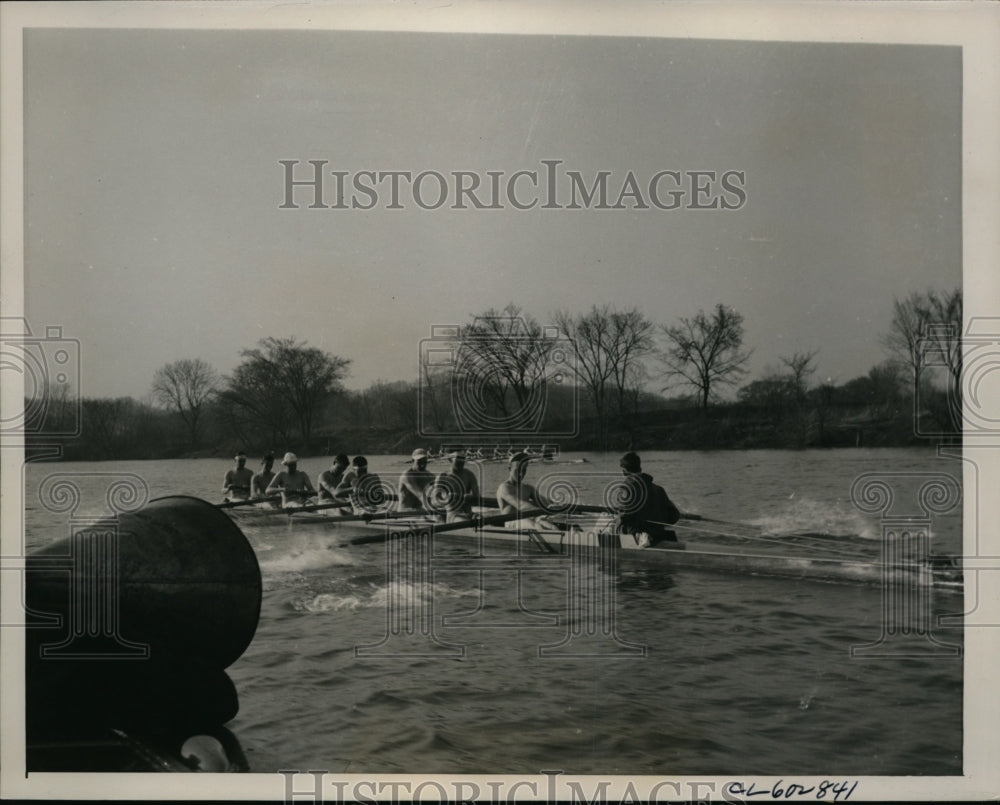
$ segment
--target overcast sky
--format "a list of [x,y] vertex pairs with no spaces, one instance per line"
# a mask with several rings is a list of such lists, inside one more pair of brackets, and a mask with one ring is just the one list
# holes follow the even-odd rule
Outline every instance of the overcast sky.
[[[882,361],[892,301],[913,291],[961,285],[961,50],[955,47],[587,37],[355,32],[35,29],[25,37],[25,312],[34,330],[53,324],[81,342],[83,394],[145,396],[157,367],[175,359],[201,357],[224,373],[238,364],[240,351],[266,336],[293,336],[353,361],[348,388],[378,380],[416,380],[420,342],[435,324],[464,323],[472,313],[513,301],[545,323],[556,309],[583,311],[596,302],[638,308],[665,325],[722,301],[743,313],[754,376],[796,351],[819,350],[817,378],[844,382]],[[579,171],[588,182],[605,169],[613,201],[630,170],[643,190],[659,171],[740,171],[744,196],[726,195],[737,209],[513,209],[449,209],[422,209],[403,191],[403,209],[389,209],[384,189],[372,209],[309,209],[311,191],[295,190],[299,209],[280,209],[285,193],[282,160],[301,160],[296,177],[309,175],[308,160],[327,160],[327,172],[402,171],[472,172],[487,182],[489,172],[545,171],[541,160],[562,160],[559,171]]]

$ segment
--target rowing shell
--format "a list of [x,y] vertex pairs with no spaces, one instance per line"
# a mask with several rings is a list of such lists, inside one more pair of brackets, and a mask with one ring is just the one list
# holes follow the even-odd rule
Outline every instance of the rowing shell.
[[[481,554],[483,545],[517,546],[517,557],[531,556],[550,557],[566,556],[584,550],[613,550],[621,567],[652,565],[720,572],[848,583],[910,585],[960,593],[963,587],[961,569],[949,557],[931,556],[920,562],[893,562],[843,555],[831,555],[802,544],[776,545],[777,540],[763,541],[748,540],[743,536],[714,534],[710,539],[694,536],[687,542],[660,542],[648,547],[641,546],[632,535],[618,534],[609,515],[559,516],[513,521],[507,516],[484,517],[479,527],[461,523],[440,524],[423,517],[398,517],[370,523],[340,521],[326,517],[324,529],[331,538],[330,547],[343,547],[432,534],[437,542],[451,546],[466,546]],[[538,510],[524,514],[543,514]]]

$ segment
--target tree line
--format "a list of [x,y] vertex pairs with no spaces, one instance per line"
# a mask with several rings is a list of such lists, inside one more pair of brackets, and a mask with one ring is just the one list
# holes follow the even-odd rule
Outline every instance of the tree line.
[[[841,383],[812,381],[821,362],[819,348],[779,356],[779,364],[746,383],[752,349],[746,346],[743,314],[723,303],[667,324],[657,324],[637,309],[594,304],[587,312],[554,311],[547,327],[513,303],[471,315],[468,323],[422,344],[416,380],[377,381],[358,391],[344,388],[352,361],[291,337],[268,337],[240,353],[240,362],[227,374],[220,373],[200,357],[169,362],[154,373],[148,398],[86,399],[79,401],[80,435],[66,441],[66,456],[92,459],[211,454],[229,449],[329,452],[332,440],[343,437],[379,446],[386,452],[406,452],[417,442],[462,440],[504,442],[513,434],[564,434],[563,449],[609,449],[630,446],[718,446],[718,422],[737,423],[744,433],[763,428],[763,436],[732,437],[726,444],[785,446],[842,443],[846,410],[859,420],[894,424],[905,442],[905,431],[956,434],[960,431],[962,292],[930,290],[895,299],[881,345],[885,358],[860,376]],[[666,436],[672,423],[686,435],[681,441]]]

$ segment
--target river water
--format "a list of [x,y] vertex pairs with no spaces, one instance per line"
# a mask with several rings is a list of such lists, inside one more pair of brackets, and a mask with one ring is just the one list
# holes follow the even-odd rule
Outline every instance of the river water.
[[[353,773],[524,774],[552,770],[575,774],[698,774],[948,775],[962,773],[963,697],[962,628],[937,624],[905,652],[889,649],[852,655],[851,648],[877,643],[884,633],[880,587],[623,565],[613,572],[613,623],[586,645],[574,641],[566,570],[557,563],[453,561],[434,570],[429,585],[401,591],[388,582],[384,544],[330,549],[330,527],[294,523],[266,528],[240,521],[262,564],[264,595],[260,622],[252,644],[228,672],[239,690],[241,710],[229,727],[240,739],[254,772],[291,768]],[[851,501],[851,483],[868,473],[893,473],[894,505],[919,514],[915,489],[930,474],[962,479],[959,463],[925,450],[857,450],[833,451],[649,452],[643,464],[684,512],[756,526],[753,533],[780,540],[804,533],[877,555],[882,529],[878,514],[864,513]],[[53,473],[75,475],[82,491],[81,509],[100,510],[108,478],[129,475],[146,483],[150,497],[185,493],[218,502],[228,460],[202,459],[177,461],[28,464],[25,481],[26,539],[29,550],[67,535],[66,515],[46,510],[36,496],[40,484]],[[570,454],[586,463],[532,466],[527,481],[566,482],[594,501],[617,470],[616,454]],[[416,595],[431,624],[417,647],[387,642],[391,601]],[[932,520],[932,551],[957,554],[961,549],[961,513],[958,507]],[[403,456],[370,456],[370,469],[393,482],[406,464]],[[961,613],[960,595],[934,594],[934,614]],[[483,491],[492,495],[505,467],[491,463],[481,467]],[[314,481],[328,459],[306,459],[300,465]]]

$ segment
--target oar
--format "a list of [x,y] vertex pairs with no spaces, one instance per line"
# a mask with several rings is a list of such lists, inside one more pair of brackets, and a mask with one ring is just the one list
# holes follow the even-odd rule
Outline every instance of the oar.
[[279,507],[277,511],[291,515],[297,513],[305,513],[326,510],[333,508],[338,508],[351,507],[350,500],[345,500],[316,504],[309,504],[298,506]]
[[511,520],[522,519],[547,513],[543,509],[533,509],[513,513],[496,515],[449,523],[438,523],[428,522],[416,528],[412,528],[401,531],[390,530],[386,533],[362,535],[340,543],[339,546],[356,545],[401,538],[413,533],[427,529],[437,534],[472,528],[477,529],[487,525],[501,525]]
[[250,498],[233,501],[226,501],[219,504],[215,504],[217,508],[223,509],[256,504],[280,499],[280,496],[271,496],[273,497],[261,498]]
[[[351,500],[345,498],[341,500],[326,503],[310,504],[299,506],[280,507],[271,510],[291,515],[297,513],[306,513],[320,511],[335,508],[343,508],[352,506]],[[385,501],[397,501],[398,497],[394,495],[385,495]],[[378,515],[368,515],[371,516],[380,516]]]
[[328,518],[328,522],[333,523],[338,523],[360,521],[364,521],[373,525],[378,525],[383,521],[405,519],[412,519],[430,516],[420,512],[406,512],[396,511],[373,514],[353,514],[334,515]]
[[[577,504],[569,507],[567,511],[574,513],[619,514],[609,507],[590,504]],[[738,523],[726,523],[726,521],[716,520],[709,518],[702,517],[701,515],[688,513],[681,513],[680,519],[687,520],[700,521],[732,525],[743,525]],[[663,523],[656,521],[648,521],[667,526],[673,524]]]
[[754,528],[759,530],[760,527],[750,524],[705,517],[697,514],[681,514],[682,519],[712,523],[728,526],[733,526],[745,528]]
[[[262,498],[253,498],[234,501],[227,501],[219,504],[215,504],[219,509],[231,508],[281,500],[281,495],[278,495]],[[276,512],[292,513],[296,511],[311,511],[320,508],[329,508],[335,506],[350,506],[349,502],[319,506],[287,507],[274,507],[264,510],[265,513],[272,514]]]

